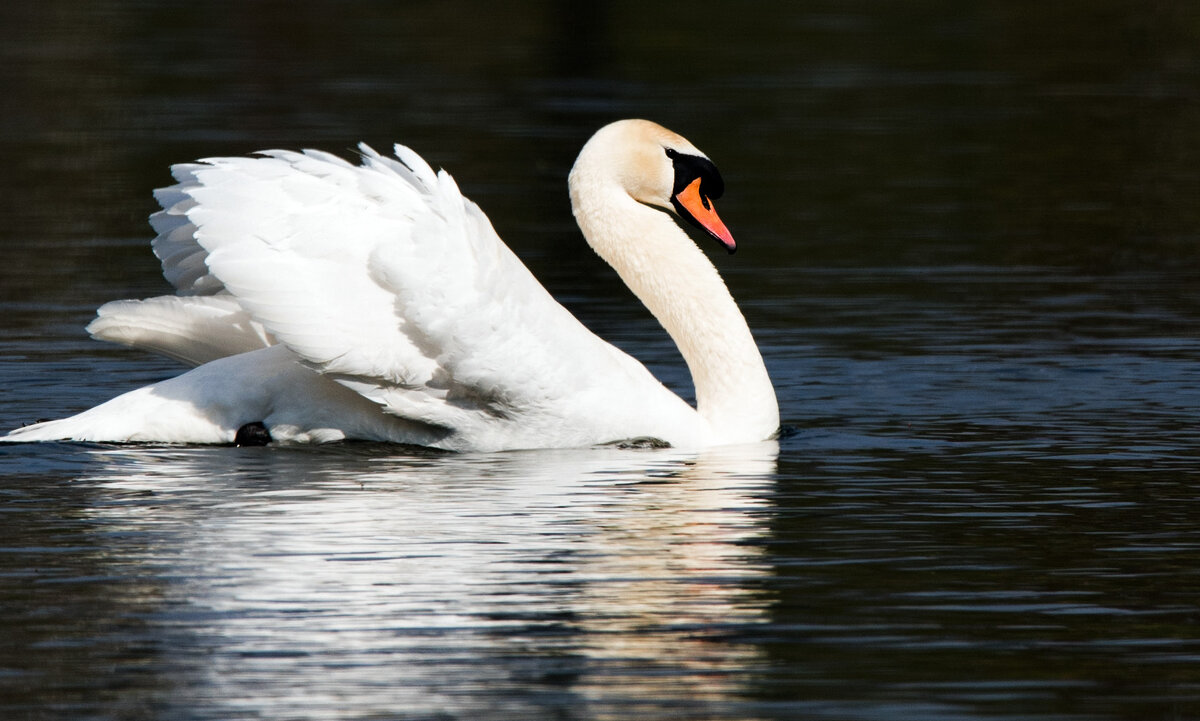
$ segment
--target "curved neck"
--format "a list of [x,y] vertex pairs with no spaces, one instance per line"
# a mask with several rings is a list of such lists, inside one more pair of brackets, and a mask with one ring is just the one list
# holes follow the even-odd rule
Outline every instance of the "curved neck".
[[759,351],[740,310],[711,262],[666,212],[640,204],[619,189],[590,187],[585,193],[573,171],[570,186],[575,217],[591,247],[616,270],[625,283],[659,321],[677,345],[688,366],[695,386],[698,413],[709,423],[716,442],[746,442],[766,439],[779,428],[777,399]]

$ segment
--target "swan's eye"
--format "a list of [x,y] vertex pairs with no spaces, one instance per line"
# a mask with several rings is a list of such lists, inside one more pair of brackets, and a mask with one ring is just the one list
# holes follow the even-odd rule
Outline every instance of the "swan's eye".
[[665,148],[665,152],[667,156],[673,160],[678,156],[678,152],[671,148]]

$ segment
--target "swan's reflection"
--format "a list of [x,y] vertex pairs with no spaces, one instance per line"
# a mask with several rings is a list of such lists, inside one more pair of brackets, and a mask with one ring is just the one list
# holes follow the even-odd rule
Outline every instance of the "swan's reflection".
[[755,588],[766,571],[756,539],[764,534],[767,494],[778,450],[774,442],[692,453],[611,448],[482,455],[399,456],[374,450],[120,448],[99,450],[96,482],[121,503],[100,503],[92,510],[107,528],[134,531],[146,572],[158,576],[166,624],[189,623],[196,646],[167,650],[166,668],[194,667],[177,697],[243,712],[270,701],[273,713],[315,717],[351,702],[357,711],[438,711],[493,707],[499,697],[517,708],[728,702],[760,660],[758,647],[732,640],[747,625],[765,622],[765,600]]

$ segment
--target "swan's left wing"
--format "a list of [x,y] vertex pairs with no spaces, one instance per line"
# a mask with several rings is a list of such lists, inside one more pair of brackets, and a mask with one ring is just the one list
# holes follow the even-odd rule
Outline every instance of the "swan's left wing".
[[[503,445],[477,441],[490,434],[511,435],[516,424],[530,434],[559,432],[571,414],[605,415],[617,438],[640,434],[637,428],[618,430],[652,394],[673,397],[636,361],[590,333],[551,297],[497,236],[483,212],[463,196],[447,172],[435,172],[414,152],[397,145],[397,159],[387,158],[362,145],[363,164],[359,167],[325,153],[273,151],[251,158],[217,158],[174,168],[179,183],[156,194],[165,209],[155,222],[161,233],[154,246],[168,276],[184,293],[230,293],[257,323],[311,366],[382,405],[390,413],[470,437],[474,446]],[[624,407],[624,413],[601,412]]]
[[86,327],[93,338],[154,352],[192,366],[197,366],[214,360],[263,348],[273,344],[273,339],[229,293],[195,296],[164,296],[141,300],[122,300],[106,303],[97,310],[97,318]]

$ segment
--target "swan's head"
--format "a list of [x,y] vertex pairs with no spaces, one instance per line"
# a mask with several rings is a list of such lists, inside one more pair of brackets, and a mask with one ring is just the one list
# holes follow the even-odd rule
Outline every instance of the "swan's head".
[[582,191],[580,186],[590,183],[614,184],[639,203],[673,212],[714,238],[732,254],[737,248],[731,234],[717,214],[713,202],[723,194],[724,186],[720,173],[711,160],[683,137],[651,121],[631,119],[614,122],[598,130],[585,145],[571,172],[570,181],[573,200]]

